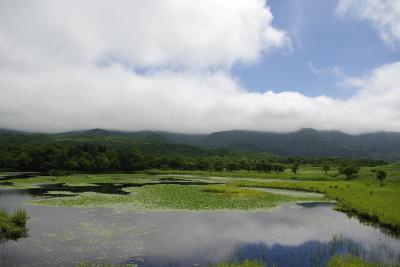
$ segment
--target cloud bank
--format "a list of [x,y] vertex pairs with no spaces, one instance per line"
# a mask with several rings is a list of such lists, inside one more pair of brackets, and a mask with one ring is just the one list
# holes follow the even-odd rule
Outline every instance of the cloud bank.
[[274,28],[272,24],[273,16],[266,3],[261,0],[217,0],[195,1],[179,0],[117,1],[59,1],[41,0],[28,2],[20,0],[1,1],[0,14],[0,127],[36,131],[62,131],[78,129],[99,128],[127,130],[161,130],[178,132],[203,133],[222,130],[237,129],[286,132],[305,127],[328,130],[333,129],[354,133],[383,130],[400,132],[400,62],[392,63],[377,69],[364,77],[346,78],[343,83],[356,89],[357,93],[349,99],[336,99],[325,96],[308,97],[297,92],[249,92],[230,73],[230,67],[239,62],[250,63],[258,60],[261,54],[276,49],[288,49],[291,41],[284,31]]
[[262,0],[208,0],[198,1],[176,0],[152,0],[140,1],[122,0],[118,1],[104,0],[89,0],[85,1],[75,0],[61,1],[41,0],[28,2],[21,0],[3,0],[1,4],[0,14],[1,20],[1,58],[10,63],[15,63],[15,68],[28,63],[31,67],[67,65],[90,65],[96,62],[122,61],[135,67],[147,68],[164,66],[204,68],[217,67],[228,67],[237,62],[251,62],[257,59],[262,51],[284,46],[288,39],[285,33],[272,27],[272,13]]

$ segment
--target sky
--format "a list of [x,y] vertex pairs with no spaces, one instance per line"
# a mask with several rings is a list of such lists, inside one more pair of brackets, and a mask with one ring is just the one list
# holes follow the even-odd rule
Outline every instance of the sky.
[[337,130],[354,134],[381,131],[400,131],[400,0],[205,0],[201,1],[187,0],[85,0],[40,0],[27,2],[22,0],[0,0],[0,128],[4,128],[39,132],[57,132],[96,128],[132,131],[141,130],[156,130],[187,133],[206,133],[233,129],[262,131],[289,132],[304,128],[323,130]]

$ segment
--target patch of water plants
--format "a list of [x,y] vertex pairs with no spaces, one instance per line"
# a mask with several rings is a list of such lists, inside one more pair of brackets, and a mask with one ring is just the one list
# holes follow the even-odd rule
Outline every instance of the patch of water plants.
[[34,201],[35,204],[42,205],[52,205],[74,207],[117,207],[132,208],[142,210],[236,210],[255,210],[271,208],[285,202],[291,202],[312,201],[317,199],[310,197],[298,197],[283,195],[273,194],[245,188],[230,187],[223,185],[185,185],[163,184],[158,184],[154,185],[148,185],[141,187],[130,187],[122,189],[130,194],[126,195],[120,195],[104,194],[89,192],[82,193],[71,197],[60,197],[50,198]]
[[0,243],[9,240],[16,240],[23,237],[27,236],[28,229],[26,227],[26,223],[28,218],[25,210],[19,209],[13,212],[14,213],[9,213],[2,209],[0,209]]

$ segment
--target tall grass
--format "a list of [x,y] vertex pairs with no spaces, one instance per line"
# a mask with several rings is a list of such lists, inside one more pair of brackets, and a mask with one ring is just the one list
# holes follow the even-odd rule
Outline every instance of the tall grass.
[[27,236],[26,222],[28,218],[25,210],[19,209],[15,211],[11,214],[7,213],[4,209],[0,209],[0,241],[12,240],[16,240],[22,237]]

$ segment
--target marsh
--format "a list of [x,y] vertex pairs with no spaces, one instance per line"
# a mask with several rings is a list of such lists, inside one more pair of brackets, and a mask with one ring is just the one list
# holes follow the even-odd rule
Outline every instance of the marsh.
[[[270,265],[275,264],[279,266],[325,266],[333,255],[343,255],[349,253],[359,255],[371,261],[382,263],[398,263],[400,252],[400,240],[380,229],[363,224],[356,218],[350,218],[344,213],[334,210],[335,204],[322,201],[319,194],[312,203],[305,196],[306,202],[281,199],[281,204],[266,209],[228,210],[147,209],[127,208],[128,202],[123,201],[116,205],[109,205],[105,202],[96,206],[86,205],[74,207],[67,207],[51,201],[55,199],[73,199],[89,190],[94,194],[126,197],[127,191],[120,191],[133,185],[121,183],[85,186],[60,185],[54,182],[54,184],[37,185],[31,188],[19,189],[14,188],[0,189],[0,207],[9,210],[22,208],[26,210],[30,218],[28,222],[29,236],[16,242],[11,241],[1,244],[1,265],[6,266],[23,266],[27,263],[48,266],[62,265],[73,266],[83,261],[99,264],[105,263],[118,264],[134,264],[145,267],[152,266],[191,266],[197,264],[201,266],[222,262],[241,261],[248,259],[261,261]],[[135,185],[134,190],[164,187],[181,188],[192,187],[196,188],[211,187],[214,191],[223,185],[210,185],[221,179],[212,179],[205,183],[204,178],[193,178],[189,180],[169,179],[141,179],[142,186]],[[251,194],[237,196],[235,192],[233,198],[255,197]],[[44,206],[35,204],[39,201],[50,201]],[[270,192],[257,191],[256,196]],[[199,191],[205,194],[221,194],[207,192]],[[278,191],[270,194],[280,195]]]

